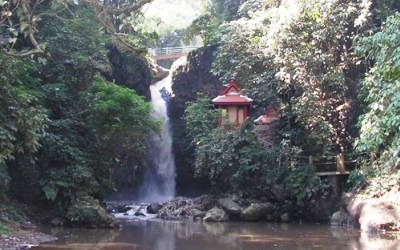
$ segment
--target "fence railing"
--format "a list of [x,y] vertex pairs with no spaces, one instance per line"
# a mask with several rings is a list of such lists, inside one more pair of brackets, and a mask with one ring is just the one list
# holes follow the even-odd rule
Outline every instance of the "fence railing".
[[301,156],[297,156],[297,165],[304,165],[308,164],[316,166],[316,173],[318,176],[337,175],[344,175],[349,174],[349,172],[355,168],[356,162],[354,155],[350,156],[351,155],[347,155],[341,153],[328,157],[320,157],[308,155]]
[[0,43],[1,45],[5,45],[11,43],[12,41],[12,39],[10,35],[8,34],[1,34],[0,37]]
[[198,46],[185,46],[181,47],[174,47],[156,48],[151,48],[149,49],[149,53],[156,57],[158,56],[169,55],[178,54],[176,55],[182,54],[186,54],[200,47]]

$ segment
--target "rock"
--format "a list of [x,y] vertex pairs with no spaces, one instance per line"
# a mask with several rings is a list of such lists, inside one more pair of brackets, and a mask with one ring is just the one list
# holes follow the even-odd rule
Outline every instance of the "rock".
[[169,72],[169,70],[162,67],[158,65],[151,64],[150,66],[152,67],[152,74],[153,78],[152,83],[154,83],[161,80],[162,79],[168,76]]
[[206,222],[221,222],[228,221],[228,214],[223,210],[219,208],[215,207],[206,212],[206,213],[203,219]]
[[36,226],[31,223],[30,221],[27,221],[25,222],[20,225],[21,229],[25,230],[29,230],[36,229]]
[[266,220],[270,222],[274,220],[274,218],[272,214],[267,214],[266,219]]
[[273,197],[274,198],[280,202],[284,202],[286,197],[286,194],[284,186],[279,184],[274,184],[273,186],[272,184],[270,191]]
[[233,194],[232,193],[231,198],[233,201],[238,203],[240,200],[240,196],[237,194]]
[[53,218],[50,222],[51,225],[54,226],[63,226],[64,223],[62,219],[60,218]]
[[247,221],[256,221],[264,218],[268,215],[267,214],[273,211],[273,205],[270,203],[267,202],[263,203],[254,203],[249,206],[242,211],[240,216],[242,220]]
[[193,200],[193,204],[200,208],[198,209],[204,210],[208,210],[212,208],[217,205],[217,200],[214,196],[210,195],[203,195],[198,197],[194,199]]
[[151,203],[146,209],[147,213],[152,214],[156,214],[162,207],[162,205],[158,203]]
[[8,235],[0,235],[0,249],[4,250],[31,249],[32,246],[36,246],[42,243],[47,243],[58,240],[53,236],[44,234],[40,232],[33,230],[27,230],[17,229],[19,230],[14,230]]
[[157,215],[158,219],[159,218],[170,220],[180,220],[189,217],[191,217],[191,209],[194,207],[193,202],[191,199],[183,197],[176,197],[176,198],[163,204],[162,208],[158,210]]
[[240,215],[242,208],[234,201],[230,198],[221,198],[223,199],[219,199],[218,202],[219,206],[228,213],[234,215]]
[[369,197],[365,195],[359,195],[351,197],[352,198],[347,197],[347,210],[351,216],[351,218],[359,222],[361,231],[370,232],[376,232],[384,230],[389,230],[400,231],[400,223],[399,219],[400,213],[400,200],[397,192],[393,191],[392,193],[388,193],[383,197],[377,198]]
[[330,221],[330,224],[334,226],[346,226],[351,224],[350,222],[350,218],[348,213],[343,209],[340,210],[332,214]]
[[98,227],[107,228],[112,228],[119,227],[120,223],[112,216],[106,213],[106,210],[100,205],[99,201],[90,196],[86,195],[79,195],[76,199],[68,208],[65,216],[66,222],[69,226],[86,227],[94,228]]
[[285,214],[281,214],[280,217],[281,221],[285,223],[290,222],[290,217],[288,213],[283,213]]
[[134,216],[141,216],[145,217],[145,215],[142,208],[139,208],[134,214]]
[[400,215],[400,206],[394,204],[390,201],[376,200],[367,200],[364,202],[360,203],[357,209],[359,213],[359,219],[360,229],[364,231],[371,232],[377,232],[383,230],[396,230],[400,225],[398,219],[398,215]]
[[[173,150],[175,154],[177,176],[179,176],[179,186],[184,189],[196,190],[199,194],[204,192],[209,187],[208,182],[204,179],[194,179],[194,174],[188,156],[188,149],[187,147],[192,139],[187,136],[185,121],[183,117],[188,101],[194,101],[197,97],[197,93],[201,92],[211,98],[219,95],[222,84],[221,81],[214,75],[210,71],[212,67],[213,56],[218,47],[214,46],[205,46],[194,51],[189,54],[186,62],[182,65],[177,67],[176,70],[172,69],[173,75],[173,79],[172,90],[175,96],[171,98],[170,111],[170,117],[175,141]],[[213,206],[201,209],[206,211],[212,208]]]
[[[150,99],[149,87],[151,83],[152,78],[152,74],[151,70],[147,61],[142,59],[141,57],[125,53],[117,48],[116,46],[112,46],[109,50],[108,57],[109,61],[112,65],[112,71],[110,77],[123,86],[133,89],[140,95]],[[120,179],[126,180],[127,174],[126,170],[122,172],[118,172],[114,179],[117,183],[116,182],[117,187],[124,187]],[[136,74],[132,74],[133,71]]]
[[117,213],[125,213],[127,212],[132,208],[126,205],[118,205],[118,206],[114,208],[114,212]]
[[194,208],[191,210],[192,214],[192,218],[195,219],[203,219],[205,217],[206,213],[207,212]]
[[[332,214],[332,210],[338,209],[339,201],[333,197],[329,198],[315,197],[308,202],[306,202],[304,207],[297,207],[293,214],[295,214],[303,219],[310,221],[321,222],[329,222]],[[285,211],[290,211],[287,206]]]

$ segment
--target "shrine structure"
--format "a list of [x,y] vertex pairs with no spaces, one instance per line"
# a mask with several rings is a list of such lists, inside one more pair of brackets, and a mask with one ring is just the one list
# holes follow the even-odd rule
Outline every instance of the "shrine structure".
[[252,103],[252,99],[240,93],[240,89],[238,85],[233,81],[231,81],[221,94],[212,100],[215,106],[221,110],[221,115],[218,124],[220,126],[239,127],[246,121],[250,107]]

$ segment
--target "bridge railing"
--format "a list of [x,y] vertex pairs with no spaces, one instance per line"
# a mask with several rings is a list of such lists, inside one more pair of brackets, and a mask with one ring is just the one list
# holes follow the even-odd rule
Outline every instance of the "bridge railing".
[[200,47],[198,46],[184,46],[182,47],[173,47],[157,48],[153,48],[149,49],[149,53],[155,56],[167,55],[176,54],[186,54]]
[[0,37],[0,43],[1,45],[5,45],[10,43],[12,42],[12,38],[11,38],[10,34],[1,34]]

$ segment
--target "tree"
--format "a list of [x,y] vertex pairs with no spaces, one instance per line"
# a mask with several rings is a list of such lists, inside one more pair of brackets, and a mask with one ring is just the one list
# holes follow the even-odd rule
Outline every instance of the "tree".
[[[229,130],[223,127],[217,127],[217,120],[220,114],[219,110],[214,108],[209,99],[200,94],[195,102],[190,102],[185,110],[185,119],[187,126],[188,134],[193,137],[193,142],[195,158],[194,165],[194,170],[195,177],[206,177],[210,182],[213,187],[224,190],[233,190],[240,189],[246,192],[251,190],[258,192],[263,189],[267,173],[271,170],[274,165],[276,166],[279,153],[273,152],[276,149],[268,150],[262,147],[249,125],[245,125],[241,129],[235,130]],[[255,186],[249,186],[247,182],[251,181],[255,182]]]
[[107,33],[113,37],[115,44],[128,51],[139,54],[144,54],[147,50],[136,43],[131,35],[137,35],[134,28],[129,21],[139,15],[142,7],[153,0],[125,0],[109,2],[101,2],[93,0],[84,0],[76,2],[71,2],[60,0],[56,1],[34,0],[16,0],[14,1],[0,1],[0,9],[2,14],[0,18],[0,34],[7,35],[5,42],[0,43],[0,48],[7,54],[19,57],[32,57],[34,56],[45,57],[49,56],[46,50],[46,42],[36,37],[39,30],[38,23],[42,18],[46,17],[59,18],[58,11],[62,8],[67,11],[70,8],[89,6],[96,14],[98,20]]
[[126,164],[130,161],[136,161],[140,160],[145,156],[147,139],[149,135],[155,132],[159,132],[161,122],[151,117],[151,108],[150,104],[145,102],[143,98],[137,95],[136,91],[107,82],[101,79],[97,79],[90,88],[91,93],[89,97],[92,101],[92,105],[88,119],[88,124],[90,124],[94,137],[92,143],[97,152],[102,152],[102,156],[110,160],[114,158],[121,164]]
[[[202,94],[198,94],[196,101],[187,103],[187,106],[185,110],[185,117],[186,125],[190,135],[196,140],[196,138],[200,138],[205,135],[209,133],[212,129],[214,129],[217,123],[219,112],[213,108],[213,106],[210,102],[209,98],[208,98]],[[196,143],[200,142],[197,139]]]
[[220,36],[219,49],[216,51],[213,63],[212,73],[217,76],[223,82],[227,82],[234,80],[239,84],[242,90],[254,99],[253,106],[260,113],[273,101],[277,99],[277,87],[280,83],[275,77],[275,70],[272,65],[272,57],[264,54],[259,45],[260,41],[264,35],[262,27],[264,20],[259,18],[248,18],[244,17],[234,21],[224,24],[220,26]]
[[[273,64],[277,71],[277,77],[282,81],[278,89],[279,93],[288,100],[287,110],[289,115],[295,118],[296,124],[306,131],[304,142],[308,145],[316,145],[308,150],[310,154],[323,153],[328,154],[343,153],[351,149],[352,141],[355,135],[350,132],[356,121],[353,117],[357,116],[357,82],[361,76],[361,68],[356,65],[356,61],[352,49],[352,41],[357,33],[362,32],[368,24],[369,10],[370,5],[366,2],[348,1],[330,1],[328,5],[323,1],[299,1],[294,5],[285,1],[277,8],[268,9],[270,16],[267,27],[267,31],[261,42],[265,53],[269,54],[275,59]],[[286,18],[289,12],[290,18]]]
[[[0,53],[0,68],[1,72],[0,97],[0,182],[1,190],[5,192],[10,180],[10,172],[20,172],[22,175],[23,165],[32,167],[34,165],[36,154],[41,145],[40,141],[44,135],[48,123],[46,109],[40,103],[40,93],[38,87],[38,79],[32,77],[36,69],[30,60],[18,59]],[[15,164],[18,161],[21,165]]]
[[357,149],[363,152],[365,151],[371,153],[376,156],[376,164],[391,171],[400,166],[400,134],[399,130],[400,124],[400,21],[400,14],[397,13],[387,18],[380,31],[372,35],[360,38],[357,42],[356,52],[361,56],[365,56],[367,60],[373,62],[373,66],[369,70],[363,82],[362,89],[363,91],[361,96],[367,105],[366,111],[360,118],[360,136],[356,144]]
[[242,3],[246,1],[243,0],[212,0],[207,6],[205,13],[194,20],[190,26],[188,27],[185,40],[188,41],[192,40],[196,35],[201,35],[204,45],[211,45],[216,44],[220,42],[219,31],[219,26],[224,23],[235,19],[239,8]]

